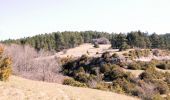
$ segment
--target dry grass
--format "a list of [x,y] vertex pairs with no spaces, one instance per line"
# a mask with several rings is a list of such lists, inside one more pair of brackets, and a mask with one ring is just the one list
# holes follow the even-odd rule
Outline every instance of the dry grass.
[[14,76],[11,76],[9,82],[0,82],[0,92],[1,90],[0,96],[0,100],[137,100],[137,98],[126,96],[127,95],[118,94],[110,92],[103,91],[92,89],[86,88],[82,88],[67,86],[55,83],[48,83],[35,81],[29,80]]
[[143,72],[145,71],[143,70],[134,70],[126,69],[122,69],[126,72],[130,72],[131,73],[136,77],[137,77]]
[[[111,53],[111,54],[114,53],[122,54],[126,52],[127,54],[127,52],[132,49],[130,49],[126,51],[121,52],[117,52],[120,50],[116,49],[112,49],[111,46],[111,44],[107,44],[99,45],[99,48],[94,48],[93,45],[94,44],[87,43],[83,44],[77,47],[66,50],[56,53],[57,58],[58,57],[62,57],[60,58],[70,56],[75,57],[79,57],[83,55],[84,54],[88,54],[88,56],[95,57],[101,56],[101,54],[107,51]],[[98,53],[98,54],[95,53],[99,52]]]

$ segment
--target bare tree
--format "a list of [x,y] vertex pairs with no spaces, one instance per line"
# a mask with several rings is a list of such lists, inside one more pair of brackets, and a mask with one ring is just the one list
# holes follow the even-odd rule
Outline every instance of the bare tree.
[[[26,78],[42,81],[55,82],[61,83],[64,77],[61,73],[59,73],[61,69],[60,60],[61,59],[57,58],[49,52],[46,52],[42,50],[39,52],[38,52],[33,48],[32,47],[27,45],[25,46],[18,45],[14,44],[6,46],[5,47],[6,54],[11,56],[13,61],[13,74]],[[51,55],[53,56],[50,56]]]

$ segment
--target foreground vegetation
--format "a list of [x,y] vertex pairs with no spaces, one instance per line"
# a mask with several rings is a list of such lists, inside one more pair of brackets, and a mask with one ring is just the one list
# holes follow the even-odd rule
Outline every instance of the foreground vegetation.
[[12,62],[10,58],[5,56],[3,53],[4,53],[4,49],[0,44],[0,79],[1,81],[5,81],[8,80],[9,76],[12,74],[12,70],[11,65]]

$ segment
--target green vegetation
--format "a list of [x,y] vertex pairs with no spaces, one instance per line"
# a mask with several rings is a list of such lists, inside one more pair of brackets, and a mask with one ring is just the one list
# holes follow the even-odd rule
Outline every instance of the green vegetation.
[[142,57],[149,57],[147,56],[151,55],[151,51],[149,49],[145,49],[141,50],[142,49],[135,49],[137,50],[133,50],[129,51],[129,57],[132,59]]
[[86,84],[84,84],[74,80],[75,79],[69,78],[67,80],[66,78],[63,82],[64,85],[67,85],[79,87],[87,87]]
[[8,80],[8,79],[12,72],[11,65],[12,62],[10,58],[9,57],[5,57],[3,54],[4,50],[3,51],[3,47],[0,46],[0,79],[1,81],[5,81]]
[[83,43],[92,43],[92,40],[104,37],[108,39],[111,43],[112,44],[112,48],[119,49],[120,51],[125,50],[129,48],[135,48],[133,47],[142,48],[155,48],[166,49],[170,49],[170,34],[158,35],[155,33],[154,33],[150,35],[147,33],[146,33],[139,31],[133,31],[126,34],[118,33],[120,34],[114,33],[111,34],[104,32],[91,31],[77,32],[66,31],[64,32],[55,32],[48,34],[43,34],[25,38],[14,40],[8,39],[10,40],[3,41],[1,42],[9,44],[12,43],[22,44],[23,45],[28,44],[32,46],[38,50],[43,49],[53,51],[51,50],[58,51],[68,48],[72,48],[79,45]]
[[75,47],[83,43],[91,43],[93,38],[94,39],[104,37],[108,38],[110,41],[110,35],[109,33],[101,32],[92,31],[78,32],[64,31],[66,32],[55,32],[48,34],[44,34],[38,35],[31,37],[24,38],[15,40],[7,40],[2,42],[7,44],[14,43],[15,43],[23,45],[28,44],[35,48],[35,49],[39,51],[39,50],[43,49],[51,51],[59,51],[64,49],[71,48]]
[[167,70],[170,69],[170,61],[157,61],[157,63],[156,67],[157,67],[161,69]]
[[[167,73],[160,72],[155,69],[157,64],[159,64],[159,62],[155,60],[154,60],[150,62],[143,62],[137,61],[139,62],[124,63],[116,62],[119,60],[114,61],[113,59],[119,59],[119,58],[116,53],[112,55],[111,56],[109,52],[104,52],[101,57],[93,58],[94,57],[89,57],[86,55],[82,55],[82,57],[75,59],[73,59],[63,64],[63,73],[71,77],[76,81],[80,82],[82,84],[86,84],[87,87],[98,89],[105,90],[113,91],[118,93],[122,93],[130,95],[137,96],[143,99],[147,100],[160,99],[160,95],[164,94],[168,94],[170,91],[170,83],[169,76],[170,78],[170,73],[166,72]],[[123,70],[124,66],[129,66],[126,68],[136,70],[141,69],[145,71],[138,76],[140,77],[135,77],[134,75],[129,72],[126,72]]]

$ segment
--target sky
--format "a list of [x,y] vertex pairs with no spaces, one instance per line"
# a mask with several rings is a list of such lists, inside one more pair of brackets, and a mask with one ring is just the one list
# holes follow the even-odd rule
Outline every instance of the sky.
[[36,34],[48,33],[52,32],[61,31],[85,31],[89,30],[98,31],[102,31],[111,33],[112,32],[127,32],[139,30],[151,33],[155,32],[159,34],[170,33],[170,0],[0,0],[0,40],[9,39],[9,38],[14,39],[28,36],[32,36]]

